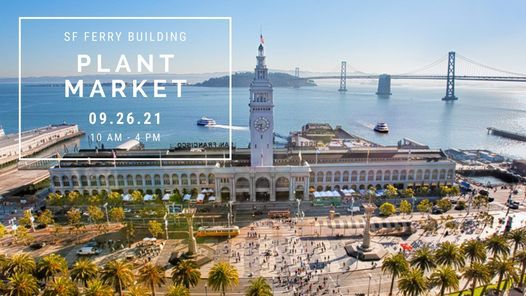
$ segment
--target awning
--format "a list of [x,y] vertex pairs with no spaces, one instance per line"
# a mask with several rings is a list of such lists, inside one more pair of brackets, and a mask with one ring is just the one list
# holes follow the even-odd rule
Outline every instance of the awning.
[[146,201],[151,201],[153,200],[153,196],[148,194],[144,196],[143,200]]
[[208,191],[205,187],[205,189],[202,189],[201,193],[208,193]]
[[[315,222],[315,227],[326,227],[336,229],[353,229],[357,228],[359,229],[365,227],[365,220],[362,218],[355,218],[353,219],[336,219],[332,220],[326,219],[319,221]],[[371,230],[374,230],[390,228],[399,228],[410,227],[412,223],[411,221],[403,220],[392,220],[388,221],[381,221],[375,222],[371,221]]]
[[129,201],[131,200],[131,196],[130,194],[126,194],[122,196],[122,200],[125,201]]
[[183,198],[184,201],[189,200],[190,200],[191,196],[190,194],[185,194]]
[[169,193],[165,193],[162,198],[163,201],[169,201],[170,199],[170,194]]

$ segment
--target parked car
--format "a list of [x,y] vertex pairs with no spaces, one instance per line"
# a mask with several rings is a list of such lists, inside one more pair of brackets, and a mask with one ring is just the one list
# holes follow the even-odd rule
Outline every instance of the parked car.
[[509,201],[508,199],[507,206],[511,209],[519,209],[519,207],[520,203],[516,201],[514,201],[510,199]]
[[98,249],[94,247],[83,247],[77,251],[77,255],[80,256],[84,256],[97,255],[101,253],[101,250]]
[[346,209],[348,213],[360,213],[361,211],[360,207],[355,206],[353,207],[350,206]]
[[432,209],[432,214],[443,214],[445,211],[439,207],[437,206],[433,206]]

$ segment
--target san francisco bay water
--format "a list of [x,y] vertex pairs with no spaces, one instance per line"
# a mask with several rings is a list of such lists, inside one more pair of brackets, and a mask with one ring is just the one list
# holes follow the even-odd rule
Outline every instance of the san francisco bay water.
[[[274,110],[275,132],[286,136],[291,130],[299,130],[306,122],[327,122],[333,125],[340,125],[352,133],[383,145],[396,145],[397,141],[405,137],[424,143],[434,148],[488,149],[512,158],[526,158],[526,143],[487,134],[487,126],[518,132],[526,131],[526,85],[515,83],[488,84],[477,82],[457,82],[458,101],[445,102],[440,99],[444,96],[444,82],[423,83],[412,81],[393,81],[392,94],[389,98],[375,96],[376,83],[372,81],[359,81],[349,80],[347,93],[338,93],[336,81],[318,82],[318,86],[297,89],[274,88]],[[175,98],[174,90],[168,89],[169,99],[110,98],[102,99],[64,99],[64,87],[34,86],[24,86],[22,93],[22,130],[58,123],[77,123],[86,133],[80,144],[85,149],[98,144],[87,140],[93,134],[101,134],[106,147],[115,147],[118,143],[107,140],[107,134],[122,133],[124,140],[140,135],[143,142],[147,133],[160,133],[161,140],[144,142],[147,148],[165,148],[181,142],[228,142],[228,88],[183,87],[183,98]],[[246,147],[249,141],[248,122],[248,88],[233,88],[232,108],[233,140],[237,147]],[[8,133],[18,132],[18,86],[13,84],[2,84],[0,88],[0,123]],[[144,112],[161,113],[161,125],[136,124],[144,119]],[[117,125],[116,112],[134,112],[135,124]],[[88,118],[90,112],[106,112],[108,117],[106,124],[90,124]],[[202,116],[207,116],[215,119],[220,126],[215,128],[198,127],[195,122]],[[386,122],[390,128],[389,135],[377,134],[372,129],[377,122]]]

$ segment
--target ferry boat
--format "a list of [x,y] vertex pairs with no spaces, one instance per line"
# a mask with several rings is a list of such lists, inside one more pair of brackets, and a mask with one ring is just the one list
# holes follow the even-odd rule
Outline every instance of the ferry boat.
[[388,125],[386,123],[380,122],[382,123],[377,123],[375,127],[374,126],[374,131],[381,133],[388,133],[389,131]]
[[205,117],[203,117],[197,121],[197,125],[202,126],[210,127],[216,125],[216,121],[213,119]]

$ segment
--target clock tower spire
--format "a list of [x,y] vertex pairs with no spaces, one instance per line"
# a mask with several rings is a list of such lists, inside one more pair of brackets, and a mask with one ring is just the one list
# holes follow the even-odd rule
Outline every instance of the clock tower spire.
[[249,105],[250,111],[250,115],[249,122],[251,139],[250,143],[251,155],[251,166],[273,166],[273,129],[274,125],[273,118],[273,90],[272,85],[268,77],[268,68],[266,67],[264,54],[263,37],[260,35],[260,44],[258,48],[257,63],[255,70],[255,75],[250,87],[250,101]]

